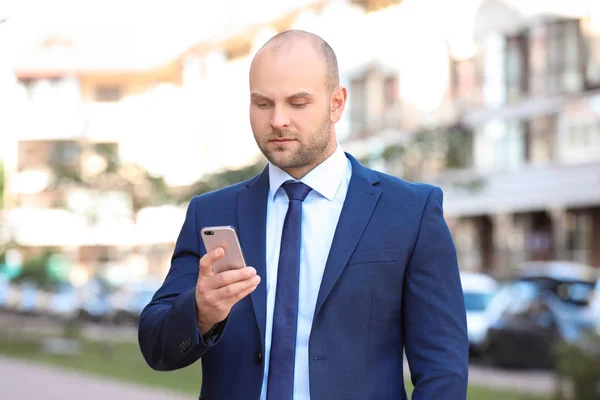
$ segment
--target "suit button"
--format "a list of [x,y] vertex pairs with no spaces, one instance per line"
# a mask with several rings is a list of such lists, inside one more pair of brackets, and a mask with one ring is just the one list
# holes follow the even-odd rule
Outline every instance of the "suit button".
[[254,359],[257,364],[261,364],[262,360],[262,353],[259,351],[257,351],[254,356]]

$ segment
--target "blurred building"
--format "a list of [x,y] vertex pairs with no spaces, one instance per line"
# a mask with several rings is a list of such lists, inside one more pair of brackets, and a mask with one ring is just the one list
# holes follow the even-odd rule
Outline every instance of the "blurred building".
[[[120,184],[119,175],[135,175],[136,170],[115,169],[117,165],[132,163],[166,179],[171,186],[189,185],[207,173],[245,165],[256,160],[260,153],[254,141],[247,116],[248,98],[248,71],[253,54],[274,34],[289,29],[303,29],[320,35],[332,45],[338,56],[342,83],[349,88],[350,98],[344,118],[337,126],[337,134],[345,149],[360,158],[382,151],[386,145],[400,141],[424,122],[431,124],[447,123],[451,115],[445,85],[446,76],[435,63],[447,61],[446,47],[431,28],[416,22],[430,12],[415,13],[415,7],[400,0],[298,0],[271,12],[237,18],[181,53],[160,57],[147,57],[124,45],[113,49],[66,35],[48,35],[26,51],[19,52],[14,70],[18,80],[24,112],[16,125],[15,162],[10,175],[11,214],[13,240],[27,246],[75,245],[78,260],[99,260],[117,262],[144,243],[174,243],[181,220],[173,218],[159,239],[139,236],[154,224],[148,212],[144,231],[136,214],[134,187]],[[69,234],[55,235],[52,227],[62,220]],[[426,67],[414,67],[422,57],[433,52]],[[433,92],[420,87],[433,83]],[[409,37],[411,33],[419,37],[418,43]],[[165,266],[168,247],[162,258]],[[381,162],[373,167],[386,168]]]
[[[469,170],[450,171],[435,181],[445,188],[445,211],[450,221],[459,251],[462,267],[486,270],[501,276],[528,260],[566,259],[600,267],[600,10],[590,2],[558,10],[539,1],[536,7],[520,8],[517,2],[490,0],[481,2],[475,23],[475,36],[479,49],[474,57],[453,62],[452,92],[459,122],[470,129],[473,160]],[[477,178],[483,182],[478,190],[456,188],[450,181],[457,179]]]
[[3,214],[5,241],[22,251],[26,257],[40,254],[47,250],[64,253],[72,263],[92,274],[98,271],[111,275],[128,275],[120,271],[129,268],[129,260],[140,254],[147,260],[136,276],[147,273],[163,275],[168,266],[177,233],[183,219],[182,209],[170,224],[159,216],[161,210],[173,217],[173,211],[161,209],[143,214],[147,217],[153,215],[157,222],[154,237],[137,227],[139,208],[152,203],[138,204],[148,185],[143,157],[136,157],[135,148],[144,148],[144,135],[153,135],[145,129],[152,114],[152,101],[141,101],[164,85],[174,88],[181,87],[180,70],[175,59],[164,62],[140,62],[139,58],[101,52],[68,36],[50,35],[18,53],[13,70],[17,85],[13,100],[19,103],[19,112],[11,125],[5,127],[10,146],[14,153],[6,155],[7,167],[6,209]]
[[[462,137],[451,163],[436,155],[416,164],[418,179],[440,185],[445,191],[444,209],[458,248],[461,268],[486,270],[500,276],[526,260],[558,258],[600,265],[600,13],[589,2],[572,0],[579,5],[570,13],[536,1],[482,0],[472,19],[464,3],[387,0],[295,0],[267,13],[254,12],[245,17],[239,9],[229,22],[182,51],[175,49],[170,54],[143,55],[125,44],[113,50],[64,35],[48,36],[17,58],[15,72],[20,94],[13,96],[22,106],[13,128],[17,132],[9,178],[11,221],[23,230],[11,232],[18,242],[65,246],[77,249],[78,260],[103,260],[104,265],[133,258],[138,266],[140,253],[150,262],[139,270],[165,272],[183,217],[183,207],[140,207],[140,198],[152,199],[143,174],[162,176],[171,187],[187,187],[204,175],[249,164],[260,156],[248,122],[248,71],[253,54],[274,34],[289,29],[303,29],[321,35],[337,52],[342,84],[349,88],[349,103],[336,131],[343,148],[379,170],[407,177],[406,162],[415,154],[404,154],[401,161],[383,156],[390,147],[407,142],[419,131],[439,128]],[[476,45],[474,52],[455,52],[455,32],[473,31]],[[53,229],[58,225],[69,227],[64,234]]]

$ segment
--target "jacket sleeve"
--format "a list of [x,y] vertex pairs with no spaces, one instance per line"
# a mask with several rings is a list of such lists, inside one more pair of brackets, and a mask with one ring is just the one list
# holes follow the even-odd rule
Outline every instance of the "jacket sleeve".
[[194,197],[188,207],[185,220],[176,244],[169,272],[162,285],[141,313],[138,331],[138,339],[141,351],[148,365],[153,369],[167,371],[185,367],[195,362],[220,341],[226,322],[219,324],[205,338],[201,335],[196,319],[196,311],[195,288],[199,271],[199,260],[204,251],[199,239],[199,230],[196,224],[195,209],[198,197]]
[[430,192],[423,211],[415,245],[406,271],[403,306],[405,349],[409,364],[414,391],[412,395],[412,400],[447,399],[457,400],[466,399],[468,376],[468,341],[466,321],[466,314],[455,248],[447,225],[443,217],[442,204],[443,195],[441,189],[434,187]]

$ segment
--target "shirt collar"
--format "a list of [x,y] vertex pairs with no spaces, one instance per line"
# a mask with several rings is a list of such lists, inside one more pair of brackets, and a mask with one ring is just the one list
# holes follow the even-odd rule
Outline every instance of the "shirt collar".
[[[299,180],[332,202],[344,177],[347,166],[347,159],[339,143],[338,142],[336,149],[333,154]],[[296,180],[283,170],[269,162],[269,169],[270,199],[274,199],[276,193],[283,183],[288,180]]]

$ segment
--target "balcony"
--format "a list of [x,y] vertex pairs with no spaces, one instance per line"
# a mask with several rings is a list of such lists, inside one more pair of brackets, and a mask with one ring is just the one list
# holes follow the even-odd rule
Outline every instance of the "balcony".
[[[552,165],[545,167],[533,167],[529,166],[509,171],[480,173],[474,170],[469,170],[448,172],[439,179],[427,182],[443,187],[445,194],[444,209],[446,214],[455,217],[486,215],[505,212],[509,213],[547,210],[552,207],[577,208],[600,204],[600,170],[598,162],[590,164],[574,166]],[[481,183],[478,188],[470,184],[475,182]]]

